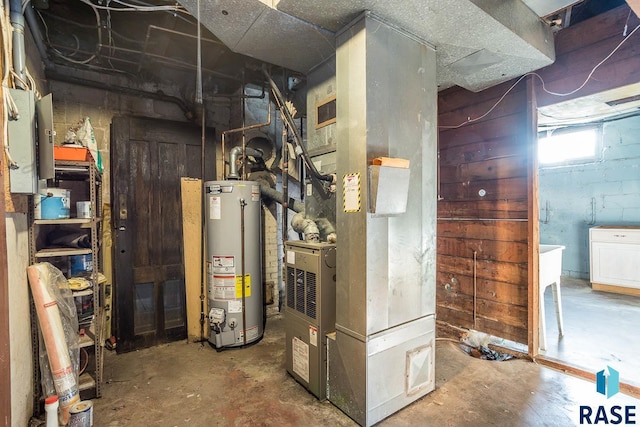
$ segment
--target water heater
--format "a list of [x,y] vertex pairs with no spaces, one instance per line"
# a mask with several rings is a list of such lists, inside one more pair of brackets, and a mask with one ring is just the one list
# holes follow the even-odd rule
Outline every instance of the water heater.
[[256,342],[263,336],[264,317],[261,257],[261,208],[259,183],[251,181],[229,181],[209,181],[205,183],[205,206],[207,241],[206,261],[210,335],[208,340],[218,349],[229,347],[238,347]]

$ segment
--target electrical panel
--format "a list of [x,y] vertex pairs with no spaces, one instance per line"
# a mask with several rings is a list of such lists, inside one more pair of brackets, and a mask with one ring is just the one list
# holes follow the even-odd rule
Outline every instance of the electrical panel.
[[13,161],[9,166],[10,193],[35,194],[38,190],[38,181],[36,165],[35,110],[35,98],[33,92],[15,89],[7,89],[8,95],[12,98],[16,108],[9,116],[7,125],[8,139],[8,150]]

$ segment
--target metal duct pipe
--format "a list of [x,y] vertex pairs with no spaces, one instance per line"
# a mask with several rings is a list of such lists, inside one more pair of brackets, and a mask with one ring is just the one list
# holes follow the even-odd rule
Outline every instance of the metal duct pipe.
[[[284,199],[284,197],[282,193],[270,187],[266,181],[262,180],[256,180],[260,184],[260,188],[261,194],[263,199],[271,200],[281,204],[282,206]],[[305,209],[305,204],[297,200],[290,198],[292,199],[288,199],[288,204],[289,208],[296,212],[303,212]]]
[[324,239],[329,243],[337,243],[337,236],[335,228],[333,224],[326,218],[316,218],[315,221],[320,233],[321,239],[324,235]]
[[26,59],[24,39],[24,18],[22,14],[22,5],[21,0],[10,0],[10,19],[13,29],[12,33],[13,69],[18,77],[15,84],[17,88],[26,90]]
[[[243,147],[239,146],[235,146],[230,152],[229,159],[229,173],[226,178],[229,179],[240,179],[238,172],[238,160],[241,155],[242,157]],[[262,157],[263,155],[262,151],[249,147],[244,148],[245,155],[256,157]]]
[[319,243],[320,239],[319,229],[317,225],[312,219],[306,218],[305,211],[298,213],[292,217],[291,223],[292,227],[296,232],[304,234],[306,242],[311,243]]
[[45,68],[54,68],[54,63],[48,59],[47,51],[41,31],[38,25],[34,10],[31,4],[27,4],[24,12],[24,16],[31,32],[33,36],[35,43],[40,55],[41,59],[45,66]]

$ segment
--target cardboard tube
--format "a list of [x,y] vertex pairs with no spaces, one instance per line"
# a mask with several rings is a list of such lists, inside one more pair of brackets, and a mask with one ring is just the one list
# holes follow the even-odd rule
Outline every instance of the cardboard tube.
[[47,352],[56,392],[59,398],[61,415],[64,425],[68,424],[70,415],[70,406],[80,401],[79,391],[69,354],[59,309],[55,296],[50,293],[46,280],[48,273],[49,264],[41,263],[27,267],[27,274],[32,293],[38,318]]

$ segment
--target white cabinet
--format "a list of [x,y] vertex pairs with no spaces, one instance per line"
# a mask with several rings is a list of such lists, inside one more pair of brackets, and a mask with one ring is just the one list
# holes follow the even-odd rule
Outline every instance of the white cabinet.
[[600,226],[589,229],[590,253],[590,278],[593,289],[640,295],[640,226]]

